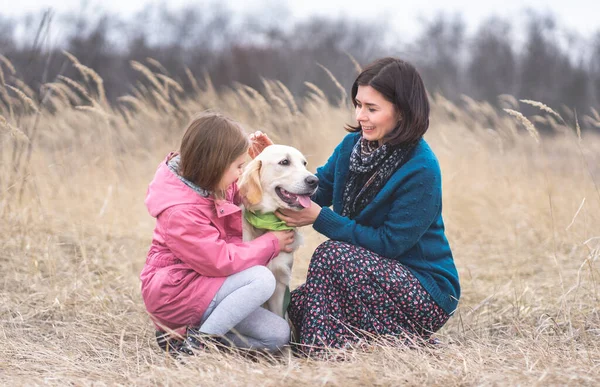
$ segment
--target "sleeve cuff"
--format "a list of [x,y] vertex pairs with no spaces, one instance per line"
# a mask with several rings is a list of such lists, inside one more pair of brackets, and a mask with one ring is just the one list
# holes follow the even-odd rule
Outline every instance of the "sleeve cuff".
[[275,257],[280,253],[279,242],[277,238],[274,234],[270,233],[267,233],[258,238],[263,238],[272,249],[272,254],[269,258],[271,259]]
[[342,240],[340,237],[340,232],[343,227],[349,222],[349,219],[342,216],[334,212],[331,208],[323,206],[317,218],[313,224],[313,228],[318,232],[332,239]]

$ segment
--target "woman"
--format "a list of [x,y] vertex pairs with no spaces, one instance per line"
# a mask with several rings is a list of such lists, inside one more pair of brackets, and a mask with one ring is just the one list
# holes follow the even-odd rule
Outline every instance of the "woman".
[[297,212],[281,210],[276,214],[289,225],[296,227],[312,224],[315,230],[330,238],[316,249],[311,259],[306,282],[292,292],[288,316],[297,330],[297,342],[314,355],[322,352],[325,347],[340,348],[374,335],[413,340],[428,339],[431,334],[442,327],[456,308],[460,293],[458,275],[444,230],[442,215],[441,173],[437,159],[423,137],[429,125],[429,105],[425,88],[420,75],[411,64],[396,58],[382,58],[368,65],[353,84],[351,93],[358,125],[345,128],[350,132],[337,147],[325,165],[317,169],[319,188],[310,207]]

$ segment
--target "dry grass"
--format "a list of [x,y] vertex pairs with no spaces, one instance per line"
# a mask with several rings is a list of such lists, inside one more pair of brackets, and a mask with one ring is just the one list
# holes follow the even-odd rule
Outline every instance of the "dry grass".
[[[186,99],[174,80],[156,73],[142,63],[133,63],[143,77],[117,107],[105,105],[101,79],[83,85],[66,78],[43,89],[56,91],[32,98],[0,84],[0,245],[0,264],[3,275],[0,291],[0,385],[54,384],[191,385],[393,385],[404,384],[461,385],[550,384],[597,385],[600,380],[600,198],[600,139],[584,129],[600,126],[596,109],[582,119],[583,136],[580,141],[574,128],[552,119],[553,113],[542,108],[543,119],[557,126],[554,137],[540,136],[538,145],[530,136],[534,124],[496,111],[488,104],[465,99],[465,108],[460,108],[438,95],[433,96],[432,126],[426,137],[439,157],[444,177],[444,217],[464,288],[459,310],[438,335],[445,345],[437,349],[407,350],[378,346],[370,353],[348,352],[345,362],[319,362],[289,358],[255,363],[236,356],[206,353],[184,366],[167,361],[155,347],[152,327],[141,302],[138,275],[144,262],[154,223],[142,204],[146,188],[160,159],[178,144],[182,127],[191,113],[215,107],[240,120],[249,130],[262,129],[282,143],[297,146],[309,156],[311,168],[321,165],[344,134],[342,126],[351,120],[349,109],[327,103],[317,86],[308,83],[306,101],[294,101],[284,85],[265,80],[266,96],[244,86],[218,93],[205,75],[203,80],[194,80],[195,95]],[[307,242],[296,261],[293,287],[304,281],[311,250],[325,238],[306,228]],[[9,61],[0,56],[5,82],[17,86]],[[517,112],[518,102],[510,96],[502,96],[505,106]]]

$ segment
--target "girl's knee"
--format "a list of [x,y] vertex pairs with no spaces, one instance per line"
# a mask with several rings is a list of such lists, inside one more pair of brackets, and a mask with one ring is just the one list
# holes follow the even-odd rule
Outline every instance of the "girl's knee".
[[275,278],[273,274],[267,267],[263,266],[255,266],[248,269],[249,273],[251,276],[251,282],[254,287],[261,290],[270,295],[274,292],[276,284]]

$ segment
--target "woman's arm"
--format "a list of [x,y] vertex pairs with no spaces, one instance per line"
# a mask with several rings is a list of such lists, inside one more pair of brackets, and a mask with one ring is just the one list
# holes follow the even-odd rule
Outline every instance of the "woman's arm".
[[314,229],[331,239],[347,242],[370,250],[380,255],[391,258],[398,256],[413,247],[435,220],[441,210],[441,175],[437,161],[433,160],[425,165],[421,163],[411,166],[407,164],[402,168],[407,173],[391,196],[393,203],[387,214],[383,224],[377,228],[360,224],[355,221],[336,213],[329,208],[314,205],[301,211],[279,210],[276,214],[289,225],[298,227],[313,224]]
[[435,220],[441,210],[441,176],[437,166],[420,166],[409,174],[393,195],[393,204],[382,225],[376,228],[359,224],[354,220],[342,216],[327,208],[321,210],[313,226],[315,230],[332,239],[346,242],[363,247],[385,257],[391,258],[399,256],[414,246]]

